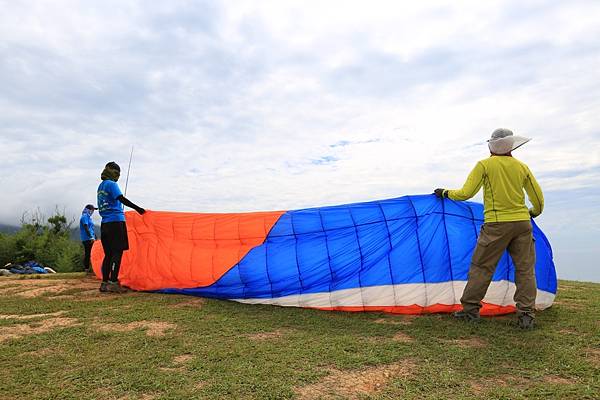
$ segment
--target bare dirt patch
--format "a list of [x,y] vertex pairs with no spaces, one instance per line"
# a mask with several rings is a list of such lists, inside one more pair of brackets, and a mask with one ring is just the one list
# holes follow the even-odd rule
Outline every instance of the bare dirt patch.
[[3,277],[1,278],[0,279],[0,288],[4,288],[9,286],[13,286],[14,285],[16,281],[12,279],[7,279]]
[[68,300],[79,301],[102,300],[112,299],[123,294],[102,293],[98,291],[100,283],[97,279],[89,277],[76,279],[14,279],[0,282],[0,296],[5,295],[12,295],[27,298],[34,298],[43,296],[52,300]]
[[392,338],[394,341],[402,343],[410,343],[414,341],[414,339],[406,333],[400,331],[395,334],[394,335]]
[[576,384],[577,382],[571,379],[566,378],[554,375],[547,375],[543,378],[544,382],[545,382],[553,384],[568,385],[572,384]]
[[375,394],[383,390],[388,382],[392,379],[399,377],[405,377],[410,376],[415,367],[413,361],[403,361],[397,363],[386,365],[367,368],[356,371],[342,371],[334,369],[330,369],[330,374],[326,376],[316,383],[296,388],[295,391],[299,399],[335,399],[339,398],[350,399],[358,399],[362,397]]
[[190,354],[181,354],[183,355],[176,356],[172,361],[172,363],[176,366],[174,367],[162,367],[158,368],[162,371],[173,372],[177,371],[178,372],[186,371],[185,370],[185,365],[189,363],[190,361],[194,359],[194,356]]
[[12,293],[20,287],[21,286],[14,282],[17,282],[15,281],[0,281],[0,294],[8,293]]
[[32,298],[39,297],[44,295],[55,294],[67,291],[74,288],[65,284],[58,284],[56,285],[50,285],[18,292],[15,295],[26,298]]
[[278,339],[291,332],[291,330],[289,329],[277,329],[277,330],[269,332],[261,332],[253,334],[249,334],[245,336],[252,340],[265,340]]
[[8,295],[32,289],[33,288],[47,286],[51,286],[53,282],[49,280],[33,279],[7,279],[9,280],[0,281],[0,295]]
[[562,334],[563,335],[579,335],[579,334],[576,330],[572,329],[565,328],[558,331],[558,333]]
[[[14,279],[10,278],[12,279],[8,279],[0,281],[0,288],[7,287],[12,287],[16,286],[23,287],[34,287],[38,286],[51,285],[55,282],[59,282],[63,280],[55,279]],[[74,280],[79,280],[78,278]]]
[[10,294],[25,298],[33,298],[47,295],[58,294],[73,290],[82,289],[86,289],[90,292],[93,287],[97,289],[98,283],[95,279],[84,278],[82,279],[28,279],[12,280],[4,282],[0,289],[0,294],[5,295]]
[[137,329],[145,329],[147,336],[160,337],[165,336],[168,331],[176,328],[176,325],[172,323],[159,321],[135,321],[128,323],[103,323],[97,322],[93,324],[94,328],[100,331],[109,332],[130,332]]
[[71,327],[79,325],[78,320],[74,318],[58,317],[46,319],[40,322],[33,322],[29,324],[22,324],[10,326],[0,327],[0,342],[12,339],[18,339],[25,336],[31,335],[35,335],[51,331],[55,329]]
[[173,359],[173,363],[176,364],[185,364],[189,362],[193,359],[194,359],[194,356],[190,354],[183,354],[178,356],[177,356]]

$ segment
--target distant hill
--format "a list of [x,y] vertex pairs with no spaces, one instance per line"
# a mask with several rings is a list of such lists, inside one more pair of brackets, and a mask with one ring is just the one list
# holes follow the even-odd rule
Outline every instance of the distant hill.
[[1,224],[0,222],[0,233],[13,233],[17,232],[20,228],[17,226],[5,224]]

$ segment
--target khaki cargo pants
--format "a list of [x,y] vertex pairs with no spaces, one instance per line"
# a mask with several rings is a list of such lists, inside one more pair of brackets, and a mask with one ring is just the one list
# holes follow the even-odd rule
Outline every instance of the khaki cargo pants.
[[516,290],[514,298],[518,314],[526,313],[533,316],[537,289],[534,270],[535,264],[535,245],[532,233],[532,225],[530,221],[516,221],[514,222],[506,222],[486,223],[482,225],[476,247],[474,251],[468,276],[468,281],[461,299],[464,311],[478,313],[481,306],[481,301],[484,297],[489,286],[498,262],[507,248],[515,266],[515,278]]

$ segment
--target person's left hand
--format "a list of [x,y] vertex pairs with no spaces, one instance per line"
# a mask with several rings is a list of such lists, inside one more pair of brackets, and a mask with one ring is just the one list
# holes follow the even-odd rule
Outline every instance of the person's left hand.
[[540,215],[538,214],[534,214],[532,207],[531,209],[530,207],[529,212],[530,216],[532,219],[537,217],[538,216]]
[[441,188],[437,188],[434,190],[434,194],[439,198],[443,198],[446,197],[447,199],[448,195],[447,192],[445,189]]

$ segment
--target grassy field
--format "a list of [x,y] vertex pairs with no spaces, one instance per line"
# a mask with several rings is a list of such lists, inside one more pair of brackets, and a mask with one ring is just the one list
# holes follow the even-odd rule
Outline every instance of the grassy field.
[[475,325],[452,320],[449,315],[399,316],[371,313],[347,313],[239,304],[231,302],[174,295],[135,293],[117,295],[97,293],[97,282],[76,274],[62,275],[48,279],[0,279],[0,399],[346,399],[600,399],[600,284],[561,281],[556,303],[551,309],[538,313],[538,328],[533,331],[521,331],[511,324],[515,316],[487,318],[483,324]]

